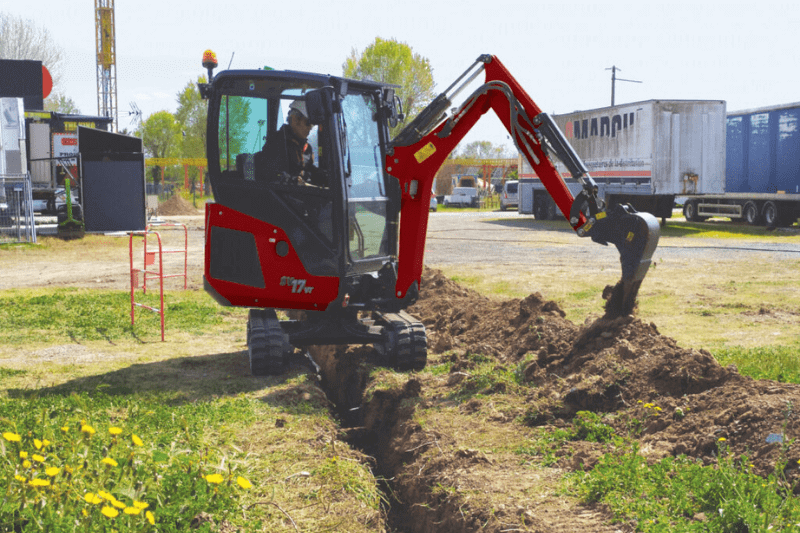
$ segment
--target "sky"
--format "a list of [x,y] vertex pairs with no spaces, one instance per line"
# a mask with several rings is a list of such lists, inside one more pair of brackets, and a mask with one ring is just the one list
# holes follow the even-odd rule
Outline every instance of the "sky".
[[[437,92],[443,91],[484,52],[498,57],[542,110],[554,114],[605,107],[611,104],[611,66],[617,66],[616,104],[656,99],[725,100],[729,111],[800,101],[800,2],[771,0],[745,2],[709,0],[678,1],[622,0],[462,0],[457,2],[433,0],[371,1],[367,0],[283,2],[275,0],[227,0],[223,2],[177,2],[169,0],[115,0],[119,128],[132,128],[132,103],[146,116],[161,110],[176,111],[178,93],[205,71],[200,64],[204,49],[215,50],[221,67],[294,69],[341,75],[343,63],[352,50],[362,51],[378,37],[402,41],[431,62]],[[65,53],[60,91],[73,99],[84,114],[97,114],[94,1],[28,0],[4,3],[0,10],[46,27]],[[485,140],[512,148],[511,140],[499,120],[487,114],[463,141]],[[622,82],[620,78],[643,83]]]

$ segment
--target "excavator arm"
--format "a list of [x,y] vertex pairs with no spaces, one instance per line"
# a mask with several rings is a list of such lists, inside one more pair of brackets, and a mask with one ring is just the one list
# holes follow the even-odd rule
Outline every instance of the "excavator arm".
[[[608,210],[598,195],[598,188],[580,159],[558,129],[551,117],[543,112],[496,57],[482,54],[469,69],[427,107],[393,139],[386,155],[386,171],[400,181],[402,198],[396,297],[402,298],[420,282],[428,220],[428,210],[433,179],[449,154],[486,112],[493,110],[509,132],[517,148],[527,160],[561,211],[579,236],[588,237],[602,245],[615,244],[620,254],[622,277],[606,302],[606,317],[624,316],[633,312],[639,287],[646,274],[660,235],[660,227],[656,218],[647,213],[638,213],[629,205],[618,205]],[[447,115],[454,97],[476,78],[485,71],[485,81],[453,114]],[[583,188],[574,198],[549,157],[558,157]]]

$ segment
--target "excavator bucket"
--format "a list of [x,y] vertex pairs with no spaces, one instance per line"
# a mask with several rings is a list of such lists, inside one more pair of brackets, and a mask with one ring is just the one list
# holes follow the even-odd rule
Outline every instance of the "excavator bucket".
[[603,296],[606,300],[605,318],[613,318],[632,314],[635,307],[639,288],[650,267],[652,256],[657,246],[660,235],[660,226],[658,221],[652,214],[636,212],[631,206],[618,204],[605,213],[603,217],[598,216],[594,224],[587,232],[593,241],[603,244],[613,243],[619,251],[622,270],[622,278],[612,289],[605,291]]

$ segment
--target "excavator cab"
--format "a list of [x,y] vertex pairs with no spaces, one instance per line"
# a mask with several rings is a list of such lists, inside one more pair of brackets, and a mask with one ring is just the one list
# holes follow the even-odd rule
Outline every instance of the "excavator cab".
[[[208,99],[207,155],[214,202],[206,205],[205,289],[222,305],[250,307],[247,338],[252,373],[259,375],[281,373],[293,349],[323,344],[374,344],[384,363],[400,369],[419,369],[426,365],[427,347],[424,326],[401,310],[417,299],[418,292],[411,291],[399,300],[395,295],[400,188],[384,169],[390,122],[396,118],[394,89],[389,85],[293,71],[236,70],[218,73],[200,92]],[[313,152],[313,167],[305,172],[313,176],[304,182],[275,168],[267,146],[285,146],[287,112],[301,102],[312,127],[306,141]],[[276,309],[305,311],[296,320],[278,319]]]

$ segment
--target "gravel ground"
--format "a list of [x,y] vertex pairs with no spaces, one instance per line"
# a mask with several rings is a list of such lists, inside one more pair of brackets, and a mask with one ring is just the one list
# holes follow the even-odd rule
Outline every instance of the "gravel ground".
[[[604,247],[586,238],[579,238],[565,222],[536,221],[531,215],[520,215],[516,212],[478,213],[431,213],[425,259],[427,265],[436,267],[455,264],[508,263],[520,263],[535,266],[573,266],[579,269],[581,264],[591,264],[592,268],[618,265],[619,255],[613,247]],[[746,261],[756,257],[762,260],[785,260],[800,259],[800,244],[769,243],[723,239],[687,239],[662,236],[653,259],[685,261]],[[800,233],[797,229],[781,230],[781,234],[796,235]]]
[[[619,254],[613,246],[603,247],[586,238],[578,238],[565,221],[538,221],[529,215],[521,215],[515,212],[474,212],[446,213],[431,213],[425,253],[425,265],[435,268],[450,268],[454,265],[512,265],[515,274],[545,268],[568,269],[572,275],[596,272],[600,269],[619,269]],[[83,257],[68,263],[56,264],[20,258],[25,264],[6,263],[6,268],[0,269],[0,289],[39,286],[90,286],[98,288],[128,289],[130,285],[130,268],[127,247],[120,251],[118,260],[99,261],[90,257]],[[682,264],[701,262],[716,264],[732,262],[749,262],[758,263],[800,259],[800,245],[769,242],[742,241],[730,239],[690,239],[662,236],[653,260]],[[181,222],[189,228],[188,267],[190,288],[202,288],[203,256],[203,216],[164,217],[165,222]],[[168,262],[176,264],[164,270],[182,269],[181,258],[170,256]],[[800,229],[780,230],[778,234],[797,235]]]

